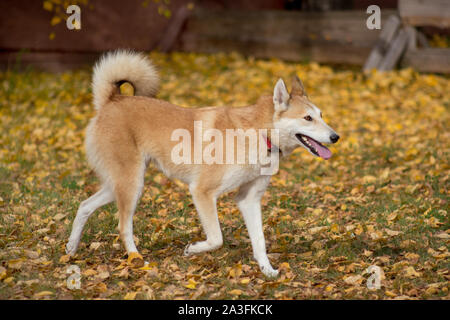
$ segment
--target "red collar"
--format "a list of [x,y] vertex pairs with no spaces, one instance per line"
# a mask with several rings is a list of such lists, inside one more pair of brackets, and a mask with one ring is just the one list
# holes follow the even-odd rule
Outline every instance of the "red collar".
[[[272,148],[273,146],[269,137],[265,137],[267,146],[269,152],[272,152]],[[274,146],[274,148],[276,151],[277,149],[280,154],[282,153],[281,149],[280,149],[276,146]]]
[[269,137],[266,137],[266,141],[269,152],[270,151],[272,147],[271,141]]

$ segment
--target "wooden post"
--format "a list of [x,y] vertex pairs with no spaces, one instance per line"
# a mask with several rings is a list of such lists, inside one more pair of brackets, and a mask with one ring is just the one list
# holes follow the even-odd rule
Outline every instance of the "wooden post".
[[423,32],[419,31],[416,31],[417,35],[417,41],[420,47],[425,48],[429,48],[430,46],[428,42],[428,40]]
[[381,62],[378,68],[378,70],[382,71],[386,71],[391,70],[395,67],[404,51],[408,42],[408,34],[405,29],[401,29],[396,37],[390,46],[386,55]]
[[393,40],[396,33],[401,23],[399,18],[395,15],[391,15],[384,24],[378,40],[375,46],[371,52],[363,67],[363,71],[365,72],[369,71],[374,68],[377,68],[380,64],[389,47],[389,43]]
[[417,50],[417,32],[415,28],[411,26],[406,26],[405,29],[407,33],[408,37],[408,40],[407,51],[410,51]]
[[178,9],[165,33],[162,38],[158,46],[161,52],[167,53],[172,49],[183,26],[190,14],[191,9],[190,11],[186,6],[182,6],[182,7]]

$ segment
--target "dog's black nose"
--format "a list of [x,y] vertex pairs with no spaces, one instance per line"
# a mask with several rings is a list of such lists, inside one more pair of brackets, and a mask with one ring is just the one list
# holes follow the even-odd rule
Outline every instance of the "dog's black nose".
[[336,143],[339,139],[340,138],[337,134],[333,133],[330,137],[330,140],[334,143]]

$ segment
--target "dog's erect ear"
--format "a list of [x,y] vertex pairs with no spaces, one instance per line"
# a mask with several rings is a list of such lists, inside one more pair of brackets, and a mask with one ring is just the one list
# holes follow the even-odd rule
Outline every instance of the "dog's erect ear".
[[298,76],[296,74],[292,79],[292,86],[291,95],[307,96],[302,82]]
[[276,111],[284,111],[287,109],[290,96],[286,88],[284,81],[280,78],[277,82],[274,89],[273,97],[273,101],[275,108]]

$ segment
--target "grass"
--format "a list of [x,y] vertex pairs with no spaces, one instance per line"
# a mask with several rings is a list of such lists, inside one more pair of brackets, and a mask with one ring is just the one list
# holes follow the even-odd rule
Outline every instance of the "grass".
[[[295,73],[302,78],[311,100],[322,109],[325,119],[342,137],[338,144],[332,146],[333,158],[325,162],[299,150],[285,160],[262,200],[267,248],[273,265],[281,269],[278,279],[265,278],[251,256],[251,246],[243,220],[233,201],[233,192],[218,199],[218,210],[225,243],[216,251],[187,258],[182,255],[186,243],[203,239],[204,235],[187,188],[176,181],[170,181],[152,167],[147,170],[145,188],[134,218],[134,229],[140,251],[150,264],[148,270],[130,268],[118,236],[116,206],[112,204],[99,209],[87,222],[78,254],[70,260],[65,256],[64,249],[78,205],[98,189],[98,180],[87,165],[83,144],[85,127],[94,113],[91,103],[90,72],[83,70],[58,74],[29,71],[22,73],[11,71],[0,73],[0,299],[237,299],[448,299],[449,241],[448,201],[449,173],[448,160],[450,81],[447,77],[415,73],[410,69],[365,75],[355,70],[337,69],[312,63],[293,64],[275,60],[246,59],[238,55],[160,54],[154,53],[150,56],[160,68],[162,83],[159,98],[188,107],[215,105],[242,105],[253,103],[261,94],[270,93],[277,77],[288,78]],[[384,270],[380,290],[369,290],[366,286],[368,275],[363,272],[373,264]],[[73,263],[81,268],[81,289],[68,290],[66,269]]]

